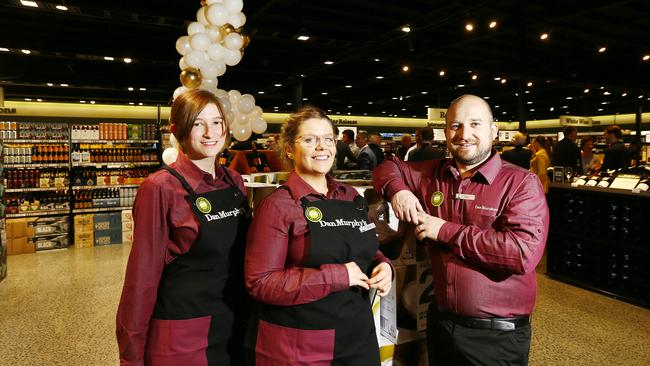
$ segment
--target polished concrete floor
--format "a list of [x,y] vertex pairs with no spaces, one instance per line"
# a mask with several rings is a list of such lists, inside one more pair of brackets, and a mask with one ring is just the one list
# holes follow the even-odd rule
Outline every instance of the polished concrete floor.
[[[14,366],[53,365],[119,365],[114,334],[114,319],[123,280],[123,275],[130,246],[114,246],[63,250],[9,257],[9,276],[0,285],[0,365]],[[650,310],[641,308],[549,279],[539,274],[539,296],[534,318],[534,330],[530,360],[530,365],[650,365]]]

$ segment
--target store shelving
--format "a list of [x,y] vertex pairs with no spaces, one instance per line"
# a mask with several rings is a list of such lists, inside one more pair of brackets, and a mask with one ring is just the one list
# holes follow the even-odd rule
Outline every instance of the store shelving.
[[47,140],[37,139],[31,140],[33,139],[4,139],[3,142],[9,144],[9,143],[22,144],[26,143],[45,144],[55,144],[59,143],[63,144],[67,144],[70,142],[67,140],[55,140],[51,139]]
[[99,189],[120,188],[137,188],[141,185],[137,184],[123,184],[121,185],[98,185],[72,186],[72,189],[80,189],[93,190]]
[[68,187],[49,187],[47,188],[18,188],[6,189],[5,192],[10,193],[35,192],[39,192],[56,191],[60,191],[68,189]]
[[6,214],[6,218],[12,218],[35,217],[44,216],[61,215],[65,215],[70,213],[70,209],[67,209],[63,210],[54,210],[40,211],[24,212],[12,214]]
[[107,145],[114,144],[120,144],[124,143],[129,144],[135,144],[139,143],[148,144],[158,143],[158,140],[117,140],[113,139],[109,140],[103,139],[72,139],[71,142],[74,143],[94,144],[96,143],[109,144]]
[[20,168],[65,168],[69,167],[69,163],[25,163],[23,164],[4,164],[5,169]]
[[112,168],[131,167],[154,166],[160,165],[160,162],[82,162],[78,163],[72,163],[72,167],[86,167],[107,168]]
[[95,208],[77,209],[73,209],[72,212],[73,214],[86,213],[94,213],[103,212],[118,211],[131,209],[131,206],[116,206],[114,207],[101,207]]

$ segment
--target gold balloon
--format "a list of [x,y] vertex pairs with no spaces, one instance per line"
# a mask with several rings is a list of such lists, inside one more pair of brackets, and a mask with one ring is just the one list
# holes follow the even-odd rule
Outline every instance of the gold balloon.
[[201,85],[202,79],[200,72],[198,70],[191,68],[187,68],[181,72],[180,76],[180,80],[183,86],[191,89],[199,87]]
[[206,0],[202,0],[201,2],[200,0],[200,4],[202,7],[207,5],[207,1]]
[[223,37],[233,32],[235,32],[235,28],[230,24],[227,23],[220,27],[220,30]]
[[251,40],[250,36],[246,35],[248,34],[244,34],[242,35],[243,39],[242,51],[243,53],[243,49],[247,47],[249,44]]

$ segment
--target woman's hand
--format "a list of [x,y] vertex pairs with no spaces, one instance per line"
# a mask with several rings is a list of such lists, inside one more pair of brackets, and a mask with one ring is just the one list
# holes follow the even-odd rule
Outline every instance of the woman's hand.
[[349,277],[349,287],[359,286],[367,290],[369,289],[368,281],[368,277],[361,270],[355,262],[349,262],[345,264]]
[[383,262],[378,265],[374,268],[372,272],[372,276],[367,282],[370,288],[376,288],[379,296],[384,296],[388,294],[391,288],[392,284],[392,267],[387,263]]

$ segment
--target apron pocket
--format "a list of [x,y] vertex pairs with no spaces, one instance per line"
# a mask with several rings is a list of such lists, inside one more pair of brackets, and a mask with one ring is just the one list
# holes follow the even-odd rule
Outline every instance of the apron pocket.
[[333,359],[335,338],[335,329],[315,330],[308,330],[285,327],[260,320],[257,333],[256,348],[256,366],[299,365],[321,366],[330,365]]
[[174,320],[151,319],[150,323],[145,354],[146,364],[160,366],[188,364],[195,365],[207,364],[206,351],[208,343],[208,335],[212,316],[206,316],[197,318]]

